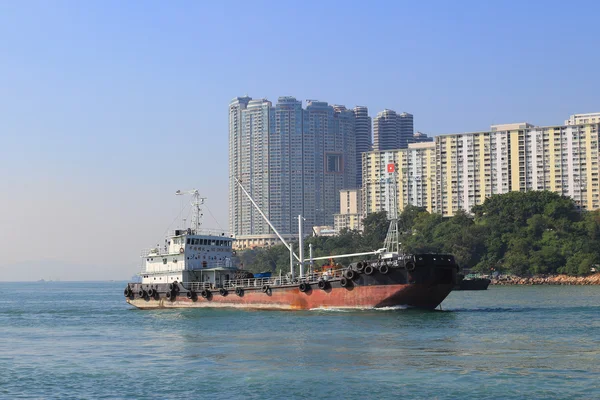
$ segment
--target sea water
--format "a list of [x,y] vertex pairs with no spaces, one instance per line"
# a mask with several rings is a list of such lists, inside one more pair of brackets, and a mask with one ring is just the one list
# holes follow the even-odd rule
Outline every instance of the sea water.
[[257,311],[214,309],[138,310],[126,304],[123,295],[124,282],[82,283],[42,282],[37,283],[0,283],[0,398],[205,399],[280,399],[295,398],[368,399],[425,398],[449,399],[600,398],[600,287],[551,286],[519,287],[491,287],[486,291],[454,291],[442,304],[442,312],[411,309],[365,310]]

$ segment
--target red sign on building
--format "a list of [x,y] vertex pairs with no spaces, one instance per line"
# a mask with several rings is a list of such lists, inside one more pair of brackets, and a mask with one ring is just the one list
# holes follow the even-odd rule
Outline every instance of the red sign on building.
[[391,163],[387,164],[387,172],[389,173],[391,173],[395,172],[395,165],[394,163]]

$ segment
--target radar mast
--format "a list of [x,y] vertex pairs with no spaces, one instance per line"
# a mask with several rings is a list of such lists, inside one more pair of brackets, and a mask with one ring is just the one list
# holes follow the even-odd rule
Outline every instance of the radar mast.
[[191,189],[193,190],[185,191],[177,190],[175,194],[178,195],[183,195],[188,194],[192,195],[192,199],[191,203],[192,207],[192,213],[191,228],[195,234],[198,234],[200,231],[202,215],[201,211],[201,207],[204,203],[205,198],[200,196],[199,191],[195,189]]

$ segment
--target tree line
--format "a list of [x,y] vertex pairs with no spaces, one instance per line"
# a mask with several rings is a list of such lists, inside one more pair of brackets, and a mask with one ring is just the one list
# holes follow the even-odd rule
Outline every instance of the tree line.
[[[580,211],[571,198],[547,191],[532,191],[528,192],[511,192],[487,198],[483,204],[473,207],[471,215],[459,209],[453,217],[445,217],[414,206],[407,206],[399,216],[400,243],[406,253],[449,253],[454,255],[461,268],[486,273],[497,271],[521,276],[562,273],[572,275],[586,275],[594,268],[600,269],[600,211]],[[315,257],[373,251],[382,247],[389,225],[385,212],[372,213],[363,220],[364,232],[346,230],[333,237],[313,236],[305,239],[305,254],[308,259],[308,245],[312,244]],[[238,262],[253,272],[287,273],[289,269],[289,252],[284,245],[240,251],[237,255]],[[343,264],[369,257],[338,260]]]

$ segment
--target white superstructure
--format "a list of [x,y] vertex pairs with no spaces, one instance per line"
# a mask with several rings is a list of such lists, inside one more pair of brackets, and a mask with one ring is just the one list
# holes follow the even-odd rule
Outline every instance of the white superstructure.
[[218,285],[221,274],[216,272],[232,269],[233,243],[234,239],[222,232],[211,230],[205,230],[201,228],[201,209],[204,199],[200,197],[197,189],[184,193],[177,191],[177,195],[190,194],[194,197],[192,203],[193,208],[192,227],[184,229],[177,229],[169,232],[162,247],[157,247],[143,250],[141,256],[143,258],[142,283],[146,284],[180,282],[204,282]]

